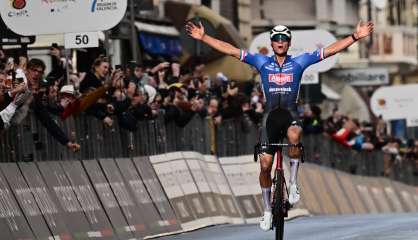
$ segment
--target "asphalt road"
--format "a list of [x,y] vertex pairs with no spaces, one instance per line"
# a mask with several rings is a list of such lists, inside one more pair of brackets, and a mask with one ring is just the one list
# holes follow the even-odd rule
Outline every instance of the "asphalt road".
[[[285,223],[285,239],[290,240],[399,240],[418,240],[418,213],[412,214],[387,214],[365,215],[335,216],[327,216],[305,217],[292,220]],[[250,225],[228,225],[216,226],[178,235],[158,238],[160,240],[221,240],[274,240],[274,232],[262,232],[255,223]]]

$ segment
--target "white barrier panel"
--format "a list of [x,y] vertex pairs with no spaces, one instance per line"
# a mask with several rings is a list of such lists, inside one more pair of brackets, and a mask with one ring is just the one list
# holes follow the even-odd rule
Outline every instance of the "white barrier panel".
[[183,152],[183,156],[191,172],[195,182],[197,186],[202,199],[208,213],[211,218],[213,224],[221,224],[230,222],[229,217],[227,217],[225,204],[221,203],[222,207],[219,205],[219,201],[215,200],[220,197],[222,197],[215,194],[209,183],[209,170],[205,161],[204,160],[204,156],[198,153],[194,152]]
[[248,223],[253,223],[258,222],[263,211],[263,206],[260,206],[261,191],[258,178],[260,169],[259,165],[253,161],[252,156],[229,157],[221,158],[219,160],[234,194],[237,200],[244,217]]
[[230,186],[226,177],[224,174],[222,169],[218,160],[215,156],[209,155],[205,155],[204,162],[200,163],[207,169],[206,174],[208,174],[209,183],[213,192],[218,195],[217,202],[220,207],[222,212],[226,213],[232,223],[237,224],[245,223],[241,216]]
[[198,190],[198,188],[183,157],[181,152],[174,152],[163,155],[153,156],[150,157],[151,162],[172,205],[177,214],[180,219],[183,230],[190,230],[211,225],[213,224],[206,210]]

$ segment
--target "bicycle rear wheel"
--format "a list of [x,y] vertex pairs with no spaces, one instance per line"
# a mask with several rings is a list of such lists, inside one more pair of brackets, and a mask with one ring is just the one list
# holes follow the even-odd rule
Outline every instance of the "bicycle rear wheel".
[[285,209],[284,202],[284,180],[283,171],[277,170],[276,171],[275,188],[274,193],[273,214],[273,225],[275,229],[275,239],[278,240],[283,240],[284,232],[284,207]]

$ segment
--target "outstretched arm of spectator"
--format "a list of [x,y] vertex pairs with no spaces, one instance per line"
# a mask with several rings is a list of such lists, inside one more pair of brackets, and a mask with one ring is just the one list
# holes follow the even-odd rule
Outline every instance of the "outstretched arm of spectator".
[[151,69],[151,73],[154,74],[155,74],[160,71],[164,69],[169,67],[170,65],[170,63],[168,62],[164,62],[160,63]]
[[193,38],[197,40],[199,40],[205,43],[219,51],[223,53],[234,57],[239,59],[241,51],[239,49],[232,45],[226,42],[217,39],[210,36],[205,33],[205,30],[201,22],[199,22],[199,26],[197,26],[191,22],[186,23],[186,29],[189,35]]
[[338,41],[332,44],[324,49],[324,58],[326,58],[335,54],[345,49],[354,43],[358,40],[360,40],[370,35],[373,31],[374,24],[372,22],[368,22],[364,24],[360,21],[357,25],[356,30],[352,35]]
[[36,117],[53,137],[61,144],[73,151],[77,151],[79,149],[79,145],[75,143],[70,142],[67,136],[61,129],[53,120],[49,114],[47,110],[42,104],[39,99],[35,98],[32,104],[33,104],[33,109]]

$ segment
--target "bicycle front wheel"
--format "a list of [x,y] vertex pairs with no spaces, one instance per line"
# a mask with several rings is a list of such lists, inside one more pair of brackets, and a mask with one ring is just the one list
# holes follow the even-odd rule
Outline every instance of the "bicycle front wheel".
[[275,229],[275,239],[278,240],[283,240],[284,232],[284,207],[285,209],[284,202],[284,180],[283,171],[277,171],[276,176],[276,185],[274,193],[273,214],[273,222]]

